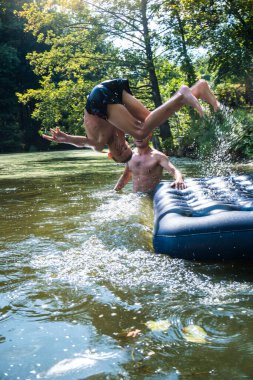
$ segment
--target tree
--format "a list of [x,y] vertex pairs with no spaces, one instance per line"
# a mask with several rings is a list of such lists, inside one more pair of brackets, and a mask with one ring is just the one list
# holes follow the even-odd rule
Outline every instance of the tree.
[[179,64],[181,69],[184,74],[185,74],[187,82],[189,86],[193,85],[196,81],[196,74],[192,60],[189,51],[193,43],[192,38],[192,34],[188,27],[188,21],[187,23],[188,15],[185,11],[182,1],[168,0],[164,2],[160,12],[161,12],[160,20],[159,24],[167,29],[164,35],[164,44],[169,51],[170,57],[174,59],[178,66]]
[[246,98],[249,103],[253,105],[253,5],[253,0],[181,0],[184,5],[188,19],[189,27],[193,36],[192,40],[195,47],[203,46],[207,49],[209,58],[209,67],[211,71],[216,71],[216,84],[226,80],[236,82],[243,82],[246,88]]
[[[24,4],[24,0],[15,0],[11,2],[6,0],[0,0],[0,97],[0,151],[4,152],[11,151],[22,150],[25,146],[28,150],[31,143],[31,134],[34,138],[36,132],[36,128],[30,117],[30,111],[28,107],[25,107],[18,103],[18,99],[16,95],[16,91],[23,91],[31,86],[36,86],[37,80],[25,58],[27,52],[35,46],[35,41],[33,37],[25,34],[23,31],[23,22],[19,20],[15,12]],[[30,129],[35,133],[27,132],[32,125],[34,127]]]
[[[252,11],[250,7],[253,0],[242,1],[226,0],[157,0],[98,0],[94,2],[90,0],[39,0],[26,5],[20,15],[26,19],[26,31],[32,32],[38,43],[43,43],[46,49],[28,54],[28,59],[40,81],[40,87],[30,89],[19,95],[20,100],[27,105],[32,101],[36,103],[33,114],[41,123],[44,129],[58,125],[70,132],[77,132],[82,125],[82,117],[85,95],[100,81],[118,76],[129,77],[135,95],[150,108],[157,107],[170,96],[186,79],[191,86],[197,76],[211,77],[218,83],[225,80],[238,84],[242,80],[248,88],[248,99],[250,99],[252,74],[252,44],[251,25]],[[172,133],[180,140],[182,135],[186,135],[192,119],[185,110],[180,112],[176,118],[170,120],[170,126],[177,126],[177,131]],[[208,53],[202,61],[194,59],[194,51],[204,47]],[[172,134],[166,124],[161,129],[161,135],[164,140]]]
[[[137,78],[137,87],[143,91],[145,88],[143,99],[151,97],[153,107],[158,108],[163,102],[158,81],[156,64],[159,56],[159,48],[161,48],[159,40],[159,34],[155,28],[157,11],[158,11],[157,3],[153,0],[140,0],[132,1],[114,0],[98,1],[95,3],[85,0],[97,17],[105,36],[110,39],[116,38],[122,42],[125,47],[121,49],[123,56],[128,57],[130,55],[134,56],[134,60],[137,64],[136,68],[130,66],[129,76]],[[159,127],[162,139],[171,138],[171,134],[168,122]]]
[[32,32],[39,42],[47,45],[47,50],[40,52],[33,51],[27,57],[35,73],[40,79],[40,87],[36,89],[30,89],[19,95],[19,99],[25,104],[35,100],[36,104],[33,113],[33,117],[40,121],[43,128],[48,128],[56,126],[60,126],[72,133],[82,128],[85,97],[96,83],[105,78],[110,72],[114,75],[117,71],[114,66],[115,57],[118,51],[111,44],[104,41],[99,25],[91,14],[86,4],[79,0],[70,2],[69,1],[59,0],[58,3],[45,0],[40,2],[26,5],[19,15],[26,19],[26,32]]

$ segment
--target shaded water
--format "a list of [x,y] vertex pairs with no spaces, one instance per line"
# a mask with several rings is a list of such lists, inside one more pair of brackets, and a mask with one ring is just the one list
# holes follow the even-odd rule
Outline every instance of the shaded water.
[[[132,194],[130,184],[122,193],[115,193],[111,189],[124,168],[105,159],[104,155],[85,151],[59,152],[1,156],[0,171],[0,205],[1,209],[0,276],[1,291],[0,308],[0,379],[62,379],[66,380],[97,379],[251,379],[253,375],[252,355],[253,351],[253,309],[253,266],[240,264],[201,264],[169,259],[166,255],[155,255],[152,248],[153,211],[152,201],[148,196]],[[207,335],[202,343],[187,341],[183,328],[192,324],[203,328]],[[187,176],[199,176],[199,164],[181,159],[174,162]],[[169,326],[161,331],[151,329],[145,324],[149,321],[167,321]],[[140,334],[135,337],[126,337],[127,332],[139,328]],[[232,168],[241,171],[252,171],[252,167]]]

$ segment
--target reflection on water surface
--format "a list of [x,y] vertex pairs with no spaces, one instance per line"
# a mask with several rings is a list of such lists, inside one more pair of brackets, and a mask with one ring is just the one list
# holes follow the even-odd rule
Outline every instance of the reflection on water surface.
[[[0,252],[1,258],[0,280],[1,286],[0,315],[0,378],[15,379],[205,379],[213,378],[222,379],[252,378],[253,331],[252,326],[252,266],[240,264],[202,264],[173,260],[166,256],[154,254],[152,247],[153,212],[152,201],[148,196],[131,194],[131,184],[121,193],[112,192],[113,186],[124,167],[107,160],[104,155],[86,151],[60,152],[2,156],[0,180],[1,234]],[[181,160],[175,162],[187,176],[197,176],[199,166],[192,161]],[[205,334],[202,340],[187,339],[186,328],[193,325],[202,328]],[[127,337],[127,332],[139,329],[140,333],[135,337]],[[159,330],[147,326],[166,326]]]

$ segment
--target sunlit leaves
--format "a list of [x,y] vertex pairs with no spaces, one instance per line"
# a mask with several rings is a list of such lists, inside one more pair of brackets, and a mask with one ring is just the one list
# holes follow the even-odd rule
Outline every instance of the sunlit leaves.
[[217,75],[219,80],[230,78],[232,73],[237,79],[240,75],[244,79],[246,71],[252,71],[253,61],[253,2],[252,0],[224,1],[215,0],[211,2],[208,0],[180,0],[186,10],[187,22],[190,27],[190,31],[193,37],[192,44],[196,46],[201,45],[209,49],[209,56],[212,70],[217,70]]
[[[48,128],[56,126],[66,127],[68,131],[77,131],[82,124],[83,113],[86,96],[96,82],[103,79],[107,79],[108,64],[114,61],[117,51],[113,46],[105,42],[103,32],[89,11],[87,5],[81,1],[59,0],[52,2],[48,0],[25,6],[20,16],[26,19],[26,30],[31,31],[37,38],[38,42],[46,44],[49,49],[39,52],[34,51],[26,55],[35,72],[40,78],[40,89],[32,89],[23,94],[19,94],[19,100],[25,103],[36,100],[33,117],[41,121],[42,126]],[[112,77],[116,74],[112,71]]]
[[[19,14],[26,22],[26,30],[34,34],[43,47],[40,52],[32,52],[27,56],[35,72],[41,79],[41,88],[29,91],[23,95],[18,95],[21,101],[36,100],[34,115],[44,126],[53,127],[57,124],[75,129],[79,128],[85,97],[93,86],[102,80],[120,76],[129,77],[134,94],[149,108],[153,110],[154,104],[158,107],[160,100],[165,101],[184,83],[192,85],[196,78],[203,77],[219,82],[226,80],[231,84],[244,82],[245,94],[245,101],[253,103],[252,76],[253,69],[252,34],[252,0],[245,1],[193,0],[96,0],[41,0],[31,2]],[[184,145],[184,152],[192,151],[195,141],[193,134],[189,133],[193,121],[184,107],[170,123],[174,136],[174,146]],[[202,51],[205,58],[197,60],[196,55]],[[51,110],[47,114],[47,106]]]

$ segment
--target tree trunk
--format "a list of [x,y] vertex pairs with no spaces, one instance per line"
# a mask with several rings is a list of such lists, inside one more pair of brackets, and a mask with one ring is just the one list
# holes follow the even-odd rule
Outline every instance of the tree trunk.
[[253,84],[252,77],[249,75],[247,75],[245,79],[246,98],[246,100],[250,103],[248,104],[253,105]]
[[[150,35],[148,26],[147,13],[147,0],[142,0],[141,4],[142,16],[142,21],[144,36],[146,54],[147,62],[147,68],[152,89],[152,97],[156,108],[162,105],[162,101],[158,83],[155,67],[153,59],[153,54],[151,46]],[[170,140],[172,137],[170,127],[168,121],[166,121],[159,127],[162,140],[169,138]]]
[[185,32],[183,23],[181,19],[180,14],[177,10],[175,10],[175,14],[178,22],[179,30],[181,36],[182,48],[183,62],[182,67],[183,71],[185,71],[187,78],[188,85],[191,86],[196,82],[196,76],[195,71],[190,58],[188,54],[187,48],[187,44],[185,38]]
[[159,139],[157,135],[153,135],[152,138],[152,143],[154,148],[160,151],[162,151],[162,147]]

